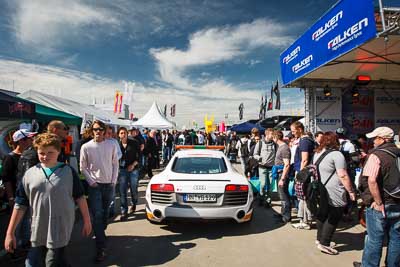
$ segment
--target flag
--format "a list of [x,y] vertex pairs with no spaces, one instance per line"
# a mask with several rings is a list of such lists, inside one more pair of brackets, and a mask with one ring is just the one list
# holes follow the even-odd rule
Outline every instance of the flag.
[[243,113],[244,105],[245,104],[241,103],[238,108],[239,110],[239,120],[242,120],[243,118]]
[[280,97],[280,93],[278,81],[277,80],[275,86],[273,90],[276,97],[275,109],[280,110],[281,106]]
[[115,95],[114,104],[114,113],[117,113],[119,104],[119,91],[116,91]]
[[267,102],[268,95],[266,91],[264,98],[263,111],[262,118],[264,119],[266,118]]
[[119,95],[118,109],[117,113],[121,113],[122,111],[123,94],[120,92]]
[[164,109],[164,113],[163,111],[165,118],[167,115],[167,104],[165,104]]
[[260,109],[259,114],[259,119],[261,120],[263,115],[264,101],[264,96],[262,96],[261,101]]
[[273,109],[273,88],[275,87],[271,86],[271,95],[267,105],[267,110],[269,111]]
[[170,110],[170,115],[171,117],[175,117],[175,110],[176,104],[172,104],[174,105],[171,105]]

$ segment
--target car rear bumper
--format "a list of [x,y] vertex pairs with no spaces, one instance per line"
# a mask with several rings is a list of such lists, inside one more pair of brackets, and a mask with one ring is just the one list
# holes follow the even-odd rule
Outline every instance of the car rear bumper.
[[241,223],[251,220],[253,211],[253,200],[252,197],[248,204],[241,206],[208,207],[198,207],[165,205],[153,204],[148,202],[146,206],[146,210],[147,218],[152,221],[156,222],[160,222],[166,219],[171,218],[198,219],[212,220],[229,219],[234,219],[236,222]]

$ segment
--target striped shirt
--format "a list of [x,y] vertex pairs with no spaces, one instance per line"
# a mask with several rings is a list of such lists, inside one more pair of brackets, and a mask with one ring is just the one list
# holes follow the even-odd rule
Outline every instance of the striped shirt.
[[381,163],[379,158],[376,155],[372,154],[368,157],[368,158],[363,170],[363,176],[367,176],[369,180],[370,179],[375,180],[378,176],[380,168]]

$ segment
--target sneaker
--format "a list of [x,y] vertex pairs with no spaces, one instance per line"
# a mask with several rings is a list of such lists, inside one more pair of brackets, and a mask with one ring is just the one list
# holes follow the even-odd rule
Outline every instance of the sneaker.
[[307,223],[302,222],[302,228],[300,229],[309,230],[311,229],[311,225]]
[[294,229],[299,229],[310,230],[311,228],[311,226],[309,224],[305,223],[302,221],[299,223],[292,224],[292,227],[296,228]]
[[[330,243],[330,247],[333,248],[336,246],[336,243],[332,241]],[[320,243],[318,240],[315,240],[315,244],[318,246]]]
[[353,267],[362,267],[362,266],[361,262],[353,262]]
[[321,252],[329,255],[337,255],[338,253],[338,251],[330,247],[319,244],[317,247]]
[[135,213],[136,209],[136,204],[135,204],[131,206],[129,213],[131,214]]
[[106,255],[104,249],[98,249],[96,254],[95,261],[97,263],[103,262],[105,259]]

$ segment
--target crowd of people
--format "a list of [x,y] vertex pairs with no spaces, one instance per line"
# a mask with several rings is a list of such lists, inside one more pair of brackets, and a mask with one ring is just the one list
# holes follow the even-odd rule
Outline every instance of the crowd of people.
[[[75,205],[79,207],[83,220],[82,235],[87,236],[94,231],[96,251],[95,262],[102,262],[106,256],[107,240],[105,232],[109,218],[114,216],[116,190],[120,197],[120,220],[124,221],[136,211],[139,179],[147,174],[150,179],[153,175],[153,170],[170,161],[177,145],[215,145],[224,146],[227,157],[233,162],[240,161],[242,171],[258,193],[258,203],[265,207],[271,207],[272,192],[275,184],[281,203],[281,212],[279,218],[283,223],[291,223],[295,229],[317,229],[316,246],[321,252],[332,255],[339,254],[332,239],[340,220],[350,217],[360,194],[366,209],[367,237],[361,263],[355,262],[354,266],[379,266],[384,236],[389,236],[386,266],[391,267],[400,266],[400,176],[399,163],[400,151],[393,142],[394,131],[387,127],[380,127],[365,135],[360,135],[355,142],[346,138],[346,129],[340,128],[333,132],[318,132],[314,135],[305,131],[303,124],[296,122],[292,123],[290,132],[286,137],[280,130],[266,129],[263,134],[255,127],[250,135],[238,136],[235,132],[223,133],[205,133],[201,131],[187,130],[181,132],[165,130],[161,131],[120,127],[117,131],[97,119],[86,129],[76,150],[79,160],[79,170],[70,167],[63,142],[68,133],[68,128],[62,121],[52,121],[48,125],[45,133],[40,134],[22,129],[13,134],[15,149],[4,159],[2,178],[5,185],[9,207],[13,207],[5,241],[5,249],[12,253],[19,251],[28,252],[25,266],[40,266],[45,262],[46,266],[68,266],[64,251],[70,239],[75,216]],[[324,208],[317,212],[311,206],[304,184],[298,181],[314,165],[321,187],[325,189],[327,198]],[[297,222],[292,217],[292,207],[297,210]],[[128,190],[132,196],[128,204]],[[367,139],[372,140],[371,146]]]
[[[314,134],[305,132],[303,124],[295,121],[291,126],[291,132],[285,137],[280,130],[266,129],[263,137],[257,128],[252,129],[251,136],[246,135],[239,139],[234,133],[228,143],[227,154],[236,153],[239,157],[243,173],[252,181],[254,176],[258,186],[258,200],[260,205],[270,207],[272,183],[277,183],[277,189],[281,203],[281,213],[279,218],[284,223],[292,222],[292,206],[296,209],[299,222],[293,222],[292,226],[297,229],[310,229],[316,225],[317,230],[316,243],[317,247],[321,252],[331,255],[339,254],[332,239],[339,222],[351,218],[352,212],[357,206],[357,196],[361,197],[362,205],[366,207],[365,217],[367,232],[363,254],[361,262],[354,262],[354,266],[379,266],[385,237],[388,236],[388,247],[385,260],[386,266],[400,266],[400,149],[394,144],[394,131],[387,127],[378,127],[371,133],[357,136],[357,140],[350,140],[346,135],[346,129],[340,127],[334,132],[318,132]],[[314,204],[315,199],[306,192],[317,192],[305,186],[302,179],[313,175],[319,178],[319,187],[325,190],[325,195],[321,195],[318,200],[320,208],[316,209]],[[327,203],[322,203],[325,196]],[[317,174],[311,172],[313,169]]]

